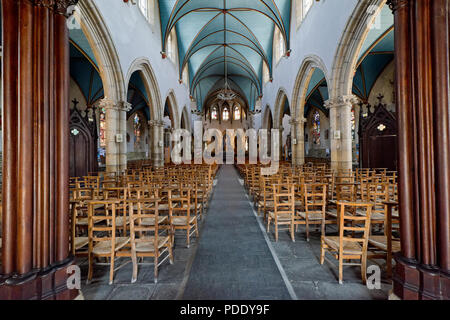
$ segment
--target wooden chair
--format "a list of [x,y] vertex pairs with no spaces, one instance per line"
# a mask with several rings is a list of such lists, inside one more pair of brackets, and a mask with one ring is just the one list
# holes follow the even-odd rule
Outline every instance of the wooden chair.
[[173,226],[174,230],[186,230],[186,238],[187,248],[191,247],[190,246],[190,237],[195,233],[198,238],[198,220],[196,215],[191,213],[191,200],[190,189],[180,189],[175,191],[173,190],[169,190],[169,208],[171,225]]
[[[173,245],[170,230],[166,227],[169,221],[168,216],[159,216],[159,199],[154,197],[150,199],[134,199],[128,201],[128,212],[130,217],[131,255],[133,266],[132,283],[137,282],[138,270],[138,265],[143,264],[143,261],[139,263],[138,258],[152,257],[154,260],[154,282],[157,283],[158,273],[158,269],[161,264],[169,258],[171,264],[173,264]],[[165,255],[162,260],[159,259]]]
[[[80,217],[77,215],[81,212],[79,207],[80,203],[78,200],[70,200],[71,222],[71,251],[73,256],[85,255],[89,254],[87,249],[89,242],[88,231],[87,224],[83,225],[79,224]],[[84,219],[88,218],[82,217]]]
[[[113,284],[115,268],[115,260],[120,250],[124,248],[130,241],[130,237],[116,237],[116,208],[122,202],[119,200],[104,200],[102,201],[94,200],[88,202],[89,222],[89,249],[88,253],[89,261],[88,283],[92,280],[93,272],[94,258],[107,258],[110,262],[110,270],[109,285]],[[93,210],[96,205],[101,205],[104,210]]]
[[385,211],[385,215],[384,235],[370,235],[368,243],[369,245],[369,249],[368,259],[374,259],[381,258],[386,260],[386,270],[389,277],[392,276],[392,257],[393,253],[401,251],[400,239],[394,237],[392,233],[392,226],[393,222],[399,223],[398,219],[392,217],[392,213],[394,208],[398,207],[398,203],[388,201],[384,203]]
[[[339,261],[339,283],[343,284],[343,265],[360,265],[362,280],[365,285],[366,281],[367,250],[370,228],[370,221],[372,209],[372,204],[368,203],[338,201],[339,217],[339,236],[332,236],[322,235],[321,244],[321,258],[320,263],[324,264],[325,253],[328,252]],[[354,215],[350,213],[359,209],[365,210],[365,215]],[[359,260],[359,263],[344,263],[344,260]]]
[[273,211],[269,211],[267,222],[267,232],[270,232],[270,226],[273,221],[275,228],[275,240],[278,241],[278,236],[279,226],[288,225],[292,241],[295,242],[295,236],[294,232],[295,222],[295,205],[294,184],[278,184],[273,186],[273,196],[274,206]]
[[325,224],[336,223],[335,221],[329,220],[326,219],[327,191],[327,184],[303,184],[304,196],[304,211],[297,212],[298,219],[295,220],[296,225],[305,225],[306,229],[306,239],[309,243],[309,225],[321,225],[322,234],[325,234]]

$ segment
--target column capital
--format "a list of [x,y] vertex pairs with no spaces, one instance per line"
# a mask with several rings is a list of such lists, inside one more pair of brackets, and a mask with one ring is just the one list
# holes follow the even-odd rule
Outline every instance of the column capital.
[[325,101],[324,105],[326,109],[338,108],[348,106],[346,107],[351,106],[350,107],[357,103],[358,103],[359,99],[354,95],[346,95],[344,96],[339,96],[336,98]]
[[301,119],[291,119],[289,122],[290,125],[298,125],[304,123],[308,122],[307,121],[306,119],[302,117]]
[[388,0],[387,3],[389,6],[389,7],[393,13],[399,9],[400,9],[409,5],[410,1],[411,0]]
[[102,99],[100,102],[100,107],[107,109],[112,109],[118,111],[123,111],[128,112],[132,110],[132,105],[129,103],[124,101],[120,101],[118,102],[114,100],[106,99]]
[[54,9],[55,7],[55,0],[34,0],[33,2],[35,6],[48,8],[49,9]]
[[[58,15],[59,14],[69,17],[73,14],[74,9],[73,7],[78,4],[78,0],[51,0],[56,4],[54,5],[55,11]],[[37,0],[37,2],[42,2],[42,0]]]
[[149,120],[148,123],[150,127],[164,127],[164,122],[159,120]]

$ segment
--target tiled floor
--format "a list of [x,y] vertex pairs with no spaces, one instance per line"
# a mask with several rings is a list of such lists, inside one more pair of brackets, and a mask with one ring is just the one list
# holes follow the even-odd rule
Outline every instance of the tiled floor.
[[[304,240],[304,229],[300,228],[296,236],[296,242],[291,242],[287,232],[281,230],[279,241],[275,243],[273,233],[268,234],[268,240],[273,249],[271,252],[262,231],[252,208],[239,181],[238,174],[232,166],[222,166],[207,215],[201,223],[199,240],[195,239],[189,250],[185,246],[185,238],[183,234],[176,235],[173,266],[166,262],[161,266],[157,285],[153,280],[153,266],[141,266],[137,283],[131,285],[131,262],[116,272],[114,285],[108,285],[109,267],[96,267],[93,281],[88,285],[84,284],[87,273],[87,264],[85,259],[78,260],[82,270],[82,292],[85,299],[154,300],[187,299],[191,300],[234,299],[290,299],[294,297],[298,299],[387,299],[390,285],[386,279],[382,279],[381,290],[370,290],[361,283],[359,267],[344,267],[344,284],[340,285],[337,280],[337,268],[326,261],[323,266],[319,264],[320,246],[320,232],[311,232],[309,243]],[[274,254],[280,263],[278,267],[275,262]],[[293,288],[289,293],[288,287]]]

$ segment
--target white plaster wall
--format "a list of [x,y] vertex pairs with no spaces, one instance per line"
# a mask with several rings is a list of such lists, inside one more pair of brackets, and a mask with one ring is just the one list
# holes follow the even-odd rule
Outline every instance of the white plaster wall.
[[[94,1],[102,15],[107,26],[119,56],[124,78],[126,79],[130,67],[135,60],[142,57],[148,58],[158,83],[162,102],[163,105],[169,93],[173,89],[177,100],[178,114],[181,115],[183,106],[190,105],[189,93],[187,86],[178,82],[178,64],[174,64],[170,59],[162,59],[161,53],[162,49],[159,15],[159,10],[156,5],[154,10],[157,10],[154,21],[151,25],[141,12],[137,5],[132,5],[131,1],[124,3],[123,1],[101,0],[90,0]],[[164,105],[159,107],[162,113]]]
[[306,57],[313,55],[318,56],[324,63],[326,70],[323,70],[327,79],[330,79],[335,55],[346,25],[358,1],[356,0],[325,0],[327,1],[314,2],[313,6],[297,30],[296,26],[294,12],[291,25],[291,52],[290,57],[283,58],[276,66],[274,61],[273,82],[269,82],[264,86],[263,99],[262,105],[269,105],[274,113],[274,111],[278,90],[283,89],[286,93],[291,106],[291,110],[295,108],[291,103],[296,78],[302,63]]
[[393,82],[395,78],[395,64],[393,60],[385,69],[380,75],[377,80],[370,93],[368,101],[370,105],[374,106],[379,104],[379,99],[377,98],[381,93],[384,97],[382,102],[386,104],[389,111],[395,111],[395,107],[394,86]]

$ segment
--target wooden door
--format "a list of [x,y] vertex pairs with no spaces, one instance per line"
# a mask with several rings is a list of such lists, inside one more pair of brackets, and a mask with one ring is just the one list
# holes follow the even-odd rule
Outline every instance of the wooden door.
[[90,152],[90,145],[89,138],[87,137],[85,132],[81,131],[77,128],[72,128],[70,138],[70,177],[79,177],[88,175],[90,167],[90,161],[89,156]]
[[368,168],[386,168],[392,171],[397,170],[397,137],[394,135],[384,135],[382,136],[377,135],[369,137],[367,152],[368,152]]

